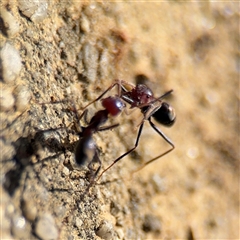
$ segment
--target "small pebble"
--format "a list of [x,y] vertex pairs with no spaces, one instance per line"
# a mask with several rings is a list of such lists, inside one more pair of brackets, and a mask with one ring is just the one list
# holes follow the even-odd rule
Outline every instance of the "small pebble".
[[154,174],[152,177],[152,182],[154,187],[156,191],[160,193],[161,192],[167,191],[166,190],[167,188],[166,183],[163,178],[161,178],[158,174]]
[[27,228],[26,221],[24,217],[20,216],[14,216],[12,220],[12,231],[15,237],[17,237],[19,239],[26,239],[28,236],[28,232],[26,228]]
[[21,203],[21,206],[23,214],[26,218],[28,220],[32,222],[33,221],[34,221],[37,215],[37,210],[36,206],[32,200],[30,199],[23,199]]
[[8,89],[4,88],[2,88],[0,92],[0,111],[7,111],[12,109],[14,105],[15,100],[14,99],[12,92]]
[[21,11],[23,15],[29,18],[34,22],[40,22],[44,20],[47,17],[48,3],[46,0],[34,0],[36,1],[30,0],[19,0],[18,2],[20,11]]
[[38,219],[36,223],[35,232],[40,239],[47,240],[57,239],[58,237],[58,230],[56,226],[53,218],[50,214],[46,213],[45,213]]
[[19,24],[12,14],[8,11],[7,10],[2,8],[1,11],[1,16],[3,24],[3,31],[7,36],[11,38],[12,37],[16,35],[19,31]]
[[90,23],[88,19],[84,14],[83,16],[82,14],[81,19],[80,25],[81,23],[80,27],[81,25],[81,30],[85,32],[85,33],[89,33],[90,31]]
[[63,48],[61,49],[65,48],[65,43],[62,41],[60,41],[59,46],[59,48]]
[[75,224],[78,229],[82,229],[81,228],[83,224],[83,222],[78,216],[75,221]]
[[216,92],[212,91],[208,91],[205,95],[205,98],[210,105],[211,103],[211,105],[219,103],[220,99],[220,97]]
[[102,238],[102,239],[109,240],[114,239],[114,233],[113,226],[110,222],[106,221],[102,221],[99,227],[96,232],[96,235]]
[[144,218],[144,219],[143,223],[142,228],[144,232],[151,232],[160,233],[161,231],[161,223],[158,217],[156,216],[154,216],[150,214],[146,214]]
[[66,206],[60,205],[60,206],[56,204],[54,207],[53,211],[54,211],[56,217],[60,218],[64,218],[64,217],[66,213]]
[[16,103],[15,104],[18,111],[22,111],[26,109],[29,103],[31,96],[29,89],[25,86],[23,85],[19,85],[15,88],[14,93],[16,99]]
[[126,239],[124,237],[125,235],[123,229],[117,229],[116,232],[119,240],[120,239]]
[[92,18],[94,16],[96,8],[96,3],[91,3],[93,4],[89,4],[85,7],[84,12],[89,18]]
[[62,172],[64,176],[68,176],[70,173],[69,169],[67,167],[63,167]]
[[85,43],[83,47],[83,61],[85,69],[85,75],[90,82],[95,82],[96,78],[97,78],[98,62],[99,54],[97,50],[96,46],[93,45],[89,43]]
[[187,156],[192,159],[196,159],[199,155],[199,149],[197,147],[193,146],[194,147],[190,147],[187,151]]
[[106,49],[102,51],[99,62],[99,72],[102,79],[107,79],[109,75],[109,66],[111,65],[110,63],[109,54],[107,49]]
[[22,66],[21,59],[19,52],[13,46],[8,43],[6,43],[1,50],[0,55],[0,61],[2,69],[2,80],[7,83],[11,82],[15,80],[19,74]]

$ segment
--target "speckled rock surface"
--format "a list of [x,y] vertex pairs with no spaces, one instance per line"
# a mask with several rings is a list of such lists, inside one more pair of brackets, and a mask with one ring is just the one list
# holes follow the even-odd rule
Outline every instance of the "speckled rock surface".
[[[239,39],[239,3],[217,2],[185,3],[181,2],[147,3],[89,3],[81,1],[64,2],[50,1],[29,1],[31,8],[26,8],[23,1],[1,1],[0,51],[11,45],[8,59],[13,59],[6,67],[4,58],[8,57],[8,52],[1,57],[0,86],[0,149],[1,234],[0,239],[191,239],[239,239],[239,229],[235,226],[239,219],[239,82],[240,60],[238,51]],[[134,84],[144,75],[148,77],[147,83],[157,97],[172,88],[175,92],[165,100],[174,107],[177,114],[177,122],[169,129],[155,123],[174,143],[176,147],[174,151],[132,175],[132,171],[148,160],[167,150],[169,145],[146,123],[138,147],[134,153],[127,156],[105,173],[98,183],[87,192],[89,183],[87,167],[76,167],[74,161],[74,149],[79,127],[73,105],[81,115],[81,108],[101,94],[116,79],[123,79]],[[137,133],[136,129],[142,118],[141,112],[129,110],[130,114],[124,112],[114,120],[110,119],[107,125],[120,122],[119,128],[94,134],[94,140],[97,144],[104,169],[115,159],[134,145]],[[89,106],[89,117],[102,108],[101,102]],[[117,91],[113,90],[109,93],[115,95]],[[87,126],[82,119],[80,125]]]

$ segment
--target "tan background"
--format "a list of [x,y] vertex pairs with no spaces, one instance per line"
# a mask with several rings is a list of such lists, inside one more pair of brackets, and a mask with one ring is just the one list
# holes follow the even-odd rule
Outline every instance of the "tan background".
[[[9,83],[1,82],[2,95],[9,91],[14,93],[16,85],[27,85],[31,98],[26,111],[16,119],[23,110],[16,103],[12,108],[1,111],[1,126],[7,130],[1,131],[2,156],[1,175],[1,193],[2,239],[18,238],[27,239],[44,238],[44,226],[38,230],[39,222],[47,213],[53,221],[49,224],[55,238],[62,239],[146,239],[239,239],[239,70],[239,3],[218,2],[188,3],[178,2],[140,3],[92,3],[76,1],[62,3],[51,1],[47,7],[47,14],[39,19],[19,9],[21,2],[2,3],[1,8],[11,13],[19,25],[17,33],[1,34],[1,48],[7,41],[18,50],[22,59],[22,71],[14,82]],[[130,171],[137,167],[138,162],[145,161],[168,149],[167,145],[148,125],[144,129],[140,143],[135,153],[126,157],[104,175],[99,184],[92,189],[89,194],[84,193],[88,183],[85,177],[86,169],[72,170],[73,153],[70,144],[79,138],[64,128],[57,131],[40,132],[39,129],[44,130],[66,126],[76,131],[72,124],[76,119],[71,106],[73,102],[79,109],[100,94],[117,78],[134,83],[137,74],[145,74],[149,79],[148,83],[157,97],[170,89],[174,89],[173,95],[166,100],[175,108],[177,119],[175,125],[170,128],[158,127],[176,144],[176,149],[166,156],[151,164],[130,178]],[[129,115],[124,113],[113,121],[121,123],[119,129],[95,134],[95,140],[101,152],[100,156],[104,168],[121,154],[134,145],[136,137],[136,127],[141,120],[141,115],[136,111]],[[94,114],[102,106],[98,103],[89,107],[90,114]],[[22,159],[27,160],[26,164],[15,163],[14,158],[15,154]],[[51,102],[51,98],[56,101],[66,99],[61,104],[38,104]],[[12,169],[14,177],[8,177]],[[21,153],[16,140],[20,141]],[[9,195],[11,185],[14,191]],[[42,1],[36,8],[47,2]],[[66,150],[59,150],[59,145]],[[28,152],[32,145],[33,151]]]

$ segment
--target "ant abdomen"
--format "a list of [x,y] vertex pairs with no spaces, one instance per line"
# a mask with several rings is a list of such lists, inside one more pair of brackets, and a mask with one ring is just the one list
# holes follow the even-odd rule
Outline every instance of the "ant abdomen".
[[168,103],[164,102],[162,102],[161,106],[152,116],[155,120],[161,124],[169,127],[173,125],[176,119],[176,115],[174,110]]
[[96,146],[94,141],[91,135],[90,135],[81,139],[78,143],[75,150],[75,160],[77,164],[82,166],[84,165],[88,165],[93,158],[95,154],[96,150]]

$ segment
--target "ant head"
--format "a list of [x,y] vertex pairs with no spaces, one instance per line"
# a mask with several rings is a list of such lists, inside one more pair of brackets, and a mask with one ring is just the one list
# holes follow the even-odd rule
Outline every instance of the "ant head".
[[169,127],[173,125],[176,119],[176,115],[174,110],[168,103],[164,102],[162,102],[162,104],[160,108],[151,116],[153,116],[155,120],[164,125]]
[[102,100],[102,106],[107,110],[110,115],[115,116],[116,116],[121,113],[123,109],[126,105],[125,104],[119,97],[115,96],[115,97],[110,96]]
[[135,89],[132,90],[132,96],[131,96],[134,101],[132,105],[132,107],[137,107],[137,106],[150,103],[153,99],[153,93],[150,88],[143,84],[137,84],[135,88]]

